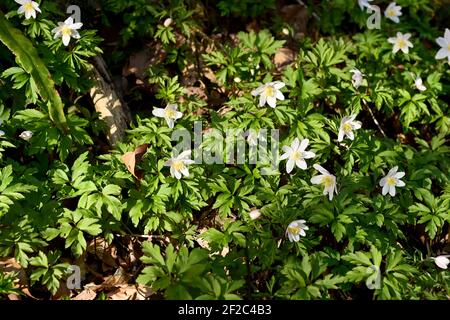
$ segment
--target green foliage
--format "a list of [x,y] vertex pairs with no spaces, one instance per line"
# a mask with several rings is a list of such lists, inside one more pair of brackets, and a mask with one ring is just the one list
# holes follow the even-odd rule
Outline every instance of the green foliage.
[[[167,299],[449,299],[450,274],[437,266],[433,258],[447,254],[450,219],[450,113],[449,104],[450,72],[446,60],[436,60],[436,38],[443,35],[448,15],[438,2],[402,0],[403,12],[399,25],[382,18],[382,29],[366,30],[367,13],[354,1],[304,1],[308,6],[308,28],[300,38],[294,25],[287,26],[274,1],[154,1],[104,0],[99,10],[87,10],[79,40],[73,38],[67,47],[51,32],[63,15],[56,3],[40,1],[42,12],[34,19],[24,19],[13,3],[0,6],[11,10],[0,21],[0,74],[0,257],[14,258],[24,268],[32,290],[47,298],[57,293],[70,264],[84,261],[91,269],[101,265],[104,278],[118,275],[100,260],[96,240],[117,249],[118,263],[130,276],[130,285],[141,284]],[[143,47],[150,53],[147,70],[127,76],[124,97],[131,110],[132,120],[122,140],[114,147],[107,145],[103,122],[99,120],[90,98],[92,58],[103,52],[114,77],[120,78]],[[309,140],[307,149],[316,155],[306,160],[306,170],[296,166],[288,173],[286,160],[270,161],[270,145],[260,146],[261,158],[252,163],[251,130],[260,131],[278,129],[278,152],[284,153],[296,138]],[[189,173],[177,180],[168,164],[180,142],[177,129],[184,129],[193,138],[185,144],[192,149],[192,160],[202,154],[204,160],[186,165]],[[324,195],[324,186],[311,183],[319,173],[313,165],[318,163],[336,177],[337,185],[332,199]],[[383,195],[380,182],[395,165],[403,173],[404,186],[397,185],[395,196]],[[400,51],[394,54],[388,39],[398,31],[411,33],[412,47],[407,55]],[[260,86],[283,82],[275,109],[259,103],[258,89],[269,96],[272,89]],[[182,115],[171,129],[164,118],[154,116],[156,108],[165,108],[167,104],[176,104]],[[353,131],[354,139],[338,139],[342,119],[353,114],[362,127]],[[0,272],[0,297],[19,292],[15,287],[18,275]],[[302,219],[308,228],[298,242],[289,241],[289,224]],[[96,282],[98,275],[87,271],[82,284]],[[358,87],[352,77],[355,68],[361,70],[363,79]],[[292,53],[285,65],[279,65],[280,52]],[[420,75],[426,88],[420,91],[413,82]],[[24,130],[33,132],[31,139],[23,139]],[[108,299],[108,292],[101,292],[96,298]],[[234,157],[239,146],[243,160]],[[200,141],[191,134],[199,128]],[[102,44],[99,33],[108,39]]]
[[[66,125],[66,119],[64,113],[64,107],[60,97],[56,90],[50,73],[41,59],[30,41],[17,29],[12,27],[1,11],[0,14],[0,40],[16,55],[18,63],[20,64],[22,71],[17,68],[13,71],[10,70],[6,75],[16,74],[15,83],[15,89],[20,88],[26,82],[28,87],[27,89],[32,92],[37,92],[47,104],[50,119],[52,120],[59,129],[65,132],[67,130]],[[18,87],[17,70],[21,73],[22,82]],[[25,72],[31,76],[23,82]]]

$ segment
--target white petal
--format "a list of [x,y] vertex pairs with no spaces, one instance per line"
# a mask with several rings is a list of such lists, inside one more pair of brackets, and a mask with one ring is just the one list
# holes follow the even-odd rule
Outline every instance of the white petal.
[[75,39],[80,39],[80,33],[79,35],[78,31],[74,30],[72,30],[72,32],[71,36]]
[[315,157],[315,153],[308,151],[304,151],[303,154],[303,158],[308,159],[313,158]]
[[182,118],[183,114],[182,112],[176,111],[175,114],[175,119],[179,119]]
[[307,147],[309,143],[309,139],[305,138],[307,139],[303,139],[300,144],[299,149],[300,151],[304,151]]
[[386,195],[388,193],[389,189],[389,185],[387,183],[385,184],[384,185],[382,189],[382,195]]
[[78,23],[74,23],[71,25],[71,29],[80,29],[83,25],[83,23],[79,22]]
[[272,96],[269,96],[265,99],[267,99],[267,103],[268,103],[270,107],[275,108],[276,108],[276,98]]
[[155,108],[152,110],[152,114],[157,117],[165,117],[165,110],[161,108]]
[[396,173],[398,169],[398,166],[394,166],[396,167],[391,168],[388,173],[388,176],[394,176]]
[[332,201],[334,193],[333,195],[333,188],[328,194],[330,202],[331,201]]
[[444,256],[439,256],[435,258],[434,259],[435,263],[438,267],[443,269],[447,269],[449,264],[450,264],[450,260],[446,257]]
[[338,142],[342,142],[344,137],[344,131],[342,127],[339,129],[338,138]]
[[300,142],[298,138],[295,138],[292,143],[291,146],[292,151],[300,149],[299,148]]
[[168,127],[172,129],[174,126],[174,120],[170,118],[165,117],[165,119],[168,125]]
[[347,137],[351,140],[354,140],[354,135],[352,131],[350,131],[346,133]]
[[324,176],[322,175],[319,175],[312,177],[310,181],[311,181],[312,184],[321,184]]
[[259,106],[261,106],[261,107],[265,105],[266,104],[266,100],[267,98],[265,94],[261,94],[260,97],[259,102]]
[[447,43],[445,39],[446,38],[440,37],[439,37],[435,40],[437,44],[443,48],[446,48],[447,47]]
[[177,170],[174,170],[174,174],[176,179],[181,179],[182,177],[181,172]]
[[180,170],[183,175],[187,177],[189,176],[189,172],[188,167],[184,166],[186,167],[184,167]]
[[447,27],[445,30],[444,37],[446,39],[447,43],[450,43],[450,31]]
[[384,177],[380,180],[379,185],[382,187],[386,185],[386,183],[387,177]]
[[65,34],[62,36],[62,40],[65,47],[66,46],[69,44],[71,36],[70,38],[70,35]]
[[390,186],[389,189],[389,194],[393,197],[395,196],[396,192],[395,186]]
[[400,179],[405,176],[405,172],[398,172],[394,174],[394,177],[398,179]]
[[305,170],[307,169],[307,164],[304,160],[301,160],[297,161],[297,166],[302,169]]
[[285,83],[280,81],[277,81],[273,83],[273,87],[278,90],[284,87],[285,85]]
[[190,159],[192,151],[190,150],[186,150],[184,151],[176,158],[182,160],[186,159]]
[[280,160],[284,160],[288,158],[289,158],[290,154],[291,153],[286,153],[288,152],[284,153],[284,154],[280,156]]
[[405,186],[405,182],[401,181],[403,180],[398,180],[396,185],[397,187],[401,187]]
[[362,123],[358,121],[354,121],[353,123],[352,121],[352,129],[356,130],[361,128],[362,127]]
[[450,51],[446,48],[441,48],[437,53],[435,57],[435,59],[439,59],[437,60],[443,59],[450,56]]
[[261,86],[251,91],[251,94],[254,96],[260,95],[265,89],[266,86],[264,85]]
[[171,166],[172,162],[171,158],[170,160],[168,160],[164,162],[164,166]]
[[72,25],[73,24],[73,20],[72,16],[68,17],[64,22],[64,24],[68,25]]
[[289,173],[293,170],[295,162],[293,161],[295,160],[289,159],[286,164],[286,169],[287,173]]
[[318,171],[323,174],[327,175],[330,173],[320,165],[318,164],[314,164],[313,167]]
[[277,98],[275,99],[281,100],[281,101],[285,99],[283,93],[281,91],[277,90],[276,93],[275,97]]

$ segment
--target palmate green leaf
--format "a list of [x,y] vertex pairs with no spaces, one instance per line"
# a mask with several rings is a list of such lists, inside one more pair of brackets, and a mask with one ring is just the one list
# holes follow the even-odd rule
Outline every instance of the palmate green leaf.
[[16,57],[19,64],[26,72],[30,74],[35,84],[39,94],[47,104],[50,118],[58,128],[64,132],[67,132],[67,124],[63,109],[64,107],[58,92],[56,90],[50,73],[30,41],[23,35],[21,31],[13,27],[7,20],[2,12],[0,12],[0,39],[13,53]]

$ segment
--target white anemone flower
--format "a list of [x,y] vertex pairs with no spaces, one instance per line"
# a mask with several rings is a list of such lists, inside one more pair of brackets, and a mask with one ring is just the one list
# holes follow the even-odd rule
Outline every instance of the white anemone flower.
[[370,2],[374,0],[358,0],[358,5],[360,6],[361,10],[364,10],[364,8],[368,8],[370,5],[369,1]]
[[254,96],[259,96],[259,106],[263,106],[267,103],[271,108],[276,108],[276,104],[277,100],[284,100],[284,96],[280,89],[284,87],[286,83],[279,81],[270,82],[263,85],[252,91],[251,94]]
[[26,130],[27,131],[23,131],[19,136],[21,138],[26,141],[30,140],[33,135],[34,134],[30,131]]
[[321,166],[317,164],[312,165],[316,170],[320,172],[322,174],[312,177],[311,179],[311,183],[314,184],[321,184],[325,187],[324,188],[323,194],[326,195],[328,194],[330,202],[332,199],[335,192],[337,195],[336,182],[336,177],[328,172],[328,171]]
[[398,168],[398,166],[394,166],[391,170],[390,169],[387,175],[380,180],[379,184],[382,188],[382,195],[386,195],[389,191],[390,196],[395,196],[396,192],[396,187],[401,187],[405,186],[405,183],[399,179],[405,176],[405,172],[397,172]]
[[260,218],[261,214],[260,210],[256,209],[253,210],[249,212],[249,217],[250,215],[251,220],[255,220],[259,218]]
[[437,266],[442,269],[448,269],[448,265],[450,264],[450,259],[447,257],[450,257],[450,255],[439,255],[441,256],[434,257],[432,258]]
[[80,34],[77,30],[81,28],[83,24],[80,22],[74,23],[73,17],[72,16],[68,18],[63,22],[58,22],[58,27],[54,28],[51,33],[54,33],[54,38],[62,37],[62,40],[65,47],[69,44],[71,38],[78,39],[80,38]]
[[285,153],[280,157],[280,160],[288,159],[286,166],[287,173],[289,173],[293,170],[294,166],[296,166],[304,170],[308,167],[305,159],[315,158],[315,153],[306,150],[309,143],[309,139],[304,139],[300,142],[298,138],[295,138],[291,145],[292,146],[283,146],[282,149]]
[[32,17],[36,19],[37,12],[41,12],[39,5],[37,2],[30,0],[15,0],[15,2],[21,5],[16,13],[21,14],[25,13],[25,18],[28,19]]
[[414,79],[414,86],[420,91],[425,91],[426,89],[426,88],[423,84],[423,82],[421,78],[422,77],[418,77]]
[[291,222],[288,226],[286,230],[286,235],[287,235],[290,242],[297,242],[300,240],[300,236],[306,237],[306,233],[305,230],[309,230],[309,228],[305,225],[306,221],[304,220],[296,220]]
[[397,5],[396,2],[391,2],[386,9],[384,13],[386,18],[390,19],[391,20],[396,23],[399,23],[400,21],[399,17],[402,15],[401,8],[402,10],[401,6]]
[[436,53],[435,59],[443,59],[447,58],[448,60],[449,65],[450,63],[450,30],[446,27],[444,37],[440,37],[436,39],[437,44],[442,48]]
[[400,50],[404,53],[407,54],[409,53],[409,48],[413,48],[413,44],[409,41],[411,34],[410,33],[402,34],[401,32],[397,32],[397,33],[396,37],[392,37],[388,38],[388,42],[392,44],[393,44],[393,52],[394,54]]
[[191,150],[186,150],[180,154],[176,157],[172,158],[164,163],[164,166],[170,166],[170,170],[171,176],[176,178],[177,179],[181,179],[183,175],[188,178],[189,174],[188,165],[195,163],[196,162],[190,159],[191,155]]
[[359,70],[357,68],[353,68],[355,69],[350,70],[350,73],[353,73],[352,78],[352,83],[355,88],[358,89],[358,87],[362,85],[363,83],[364,77],[363,79],[364,74]]
[[174,123],[176,120],[181,118],[183,114],[181,112],[177,111],[178,105],[176,104],[169,104],[164,108],[154,108],[152,112],[153,116],[160,117],[165,119],[170,129],[174,127]]
[[360,129],[362,125],[360,121],[355,121],[356,115],[351,115],[349,116],[345,116],[341,121],[338,134],[338,142],[342,142],[344,138],[344,136],[348,137],[350,140],[354,140],[354,135],[353,130],[355,130]]

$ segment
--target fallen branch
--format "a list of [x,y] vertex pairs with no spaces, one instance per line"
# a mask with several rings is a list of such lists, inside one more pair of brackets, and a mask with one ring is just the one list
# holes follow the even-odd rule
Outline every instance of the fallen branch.
[[95,57],[94,62],[93,69],[95,85],[91,88],[90,95],[94,104],[96,111],[100,113],[100,117],[106,124],[108,128],[106,133],[109,143],[113,145],[122,140],[129,121],[130,121],[130,116],[128,107],[118,93],[110,76],[105,61],[100,57]]

